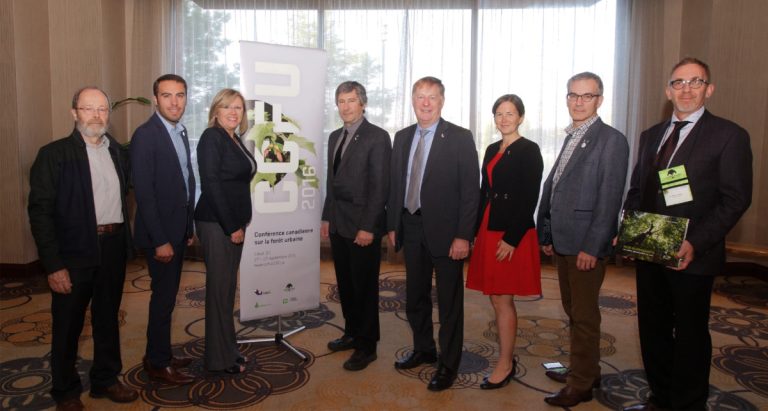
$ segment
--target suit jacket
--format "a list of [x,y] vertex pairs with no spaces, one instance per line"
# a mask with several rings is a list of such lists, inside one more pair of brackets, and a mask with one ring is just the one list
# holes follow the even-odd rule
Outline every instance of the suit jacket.
[[389,191],[389,172],[391,149],[391,140],[387,132],[363,119],[354,136],[348,136],[349,141],[335,176],[333,170],[334,149],[343,132],[343,128],[333,131],[329,137],[327,159],[327,192],[322,213],[322,220],[329,222],[330,232],[337,233],[346,238],[355,239],[358,229],[370,232],[377,236],[383,235],[386,231],[386,204]]
[[[694,246],[694,258],[684,272],[693,274],[718,275],[725,260],[725,237],[750,205],[752,192],[752,155],[748,132],[734,123],[705,111],[671,159],[670,167],[684,165],[686,170],[693,198],[692,202],[667,207],[658,186],[649,174],[657,171],[654,166],[657,150],[670,121],[660,123],[641,133],[638,159],[633,171],[625,205],[626,209],[637,209],[669,215],[689,218],[690,222],[686,239]],[[649,182],[656,184],[647,191]]]
[[[420,192],[422,222],[427,245],[432,255],[436,257],[447,256],[452,242],[456,237],[470,241],[474,238],[477,210],[479,202],[479,172],[477,151],[470,131],[448,122],[441,118],[437,126],[428,155]],[[406,193],[407,170],[411,145],[417,126],[415,124],[397,132],[394,140],[390,173],[390,193],[388,203],[388,230],[396,232],[396,250],[402,246],[402,216]]]
[[533,216],[537,205],[543,169],[543,162],[538,145],[534,142],[524,138],[520,138],[508,147],[494,167],[491,175],[493,184],[489,184],[489,177],[487,171],[487,165],[498,153],[502,142],[501,140],[489,145],[485,153],[481,169],[482,175],[482,182],[480,192],[480,205],[478,209],[477,228],[481,225],[486,206],[490,203],[488,229],[494,231],[504,231],[503,240],[516,248],[528,230],[535,227]]
[[184,135],[183,140],[186,150],[188,165],[188,178],[189,193],[186,189],[180,163],[169,134],[156,112],[143,124],[136,129],[131,140],[130,151],[132,162],[132,178],[137,206],[134,233],[135,244],[141,248],[153,248],[167,243],[179,245],[193,235],[192,219],[194,210],[195,188],[195,179],[191,161],[188,139]]
[[562,151],[543,186],[537,220],[539,240],[542,245],[553,245],[558,254],[575,255],[582,251],[592,256],[603,257],[610,254],[612,247],[611,242],[617,231],[617,225],[627,173],[629,149],[625,136],[615,129],[598,119],[587,131],[573,153],[554,188],[552,186],[554,173],[562,155]]
[[195,209],[195,220],[214,222],[218,222],[225,234],[229,235],[247,226],[251,219],[252,213],[250,183],[255,173],[253,166],[256,162],[240,140],[236,142],[232,140],[224,129],[220,127],[211,127],[204,131],[197,145],[197,157],[201,188],[201,194]]

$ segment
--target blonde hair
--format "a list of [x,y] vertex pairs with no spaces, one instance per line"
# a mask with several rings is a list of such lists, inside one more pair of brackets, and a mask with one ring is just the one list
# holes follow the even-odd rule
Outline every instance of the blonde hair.
[[208,119],[208,127],[221,126],[217,121],[216,117],[216,113],[218,109],[228,105],[236,98],[241,99],[243,107],[242,119],[237,130],[238,135],[242,136],[248,129],[248,122],[247,113],[245,105],[245,99],[239,91],[233,89],[227,88],[219,91],[214,97],[209,110]]

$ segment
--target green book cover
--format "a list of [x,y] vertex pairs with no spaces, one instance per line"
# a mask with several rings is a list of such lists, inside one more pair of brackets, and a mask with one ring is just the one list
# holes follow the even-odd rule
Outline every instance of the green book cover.
[[619,254],[639,260],[657,263],[676,268],[679,264],[677,254],[685,238],[688,229],[689,219],[633,210],[623,210],[616,249]]

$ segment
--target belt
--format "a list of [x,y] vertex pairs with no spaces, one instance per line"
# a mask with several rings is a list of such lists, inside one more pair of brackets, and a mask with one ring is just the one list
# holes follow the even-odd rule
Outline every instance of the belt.
[[416,212],[411,213],[407,208],[403,208],[403,210],[404,212],[409,214],[410,215],[416,215],[420,216],[421,215],[421,211],[420,208],[415,211]]
[[98,235],[113,233],[120,230],[123,226],[123,223],[113,223],[111,224],[97,225],[97,234],[100,234]]

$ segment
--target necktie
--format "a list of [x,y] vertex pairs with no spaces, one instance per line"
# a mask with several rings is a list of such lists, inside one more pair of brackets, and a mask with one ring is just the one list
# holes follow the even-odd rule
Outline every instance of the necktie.
[[421,129],[418,143],[412,160],[411,171],[406,199],[406,209],[412,214],[419,210],[420,206],[420,189],[422,177],[422,165],[424,161],[424,143],[425,137],[429,130]]
[[690,122],[688,121],[675,121],[673,131],[663,146],[659,151],[657,155],[656,168],[659,169],[666,168],[677,146],[680,136],[681,129]]
[[346,141],[348,135],[348,131],[345,129],[343,134],[342,139],[337,149],[334,157],[333,166],[334,176],[336,173],[338,168],[341,161],[342,153],[344,145]]

